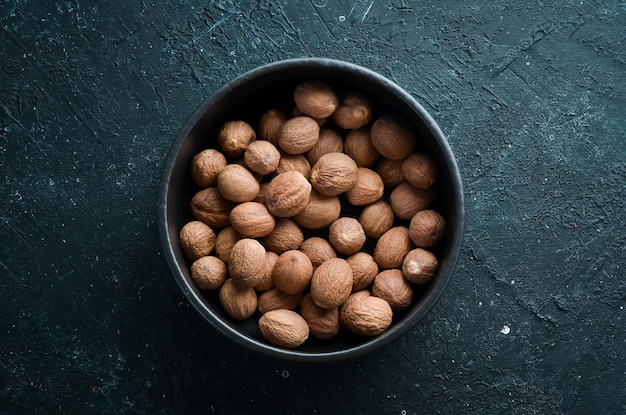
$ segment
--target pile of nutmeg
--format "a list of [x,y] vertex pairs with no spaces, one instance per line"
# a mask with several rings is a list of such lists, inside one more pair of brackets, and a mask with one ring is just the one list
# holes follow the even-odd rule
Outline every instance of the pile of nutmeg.
[[362,336],[371,337],[384,332],[392,324],[393,314],[411,305],[415,285],[424,285],[432,278],[439,262],[431,251],[444,237],[446,225],[444,217],[433,209],[436,197],[433,185],[439,174],[437,163],[428,152],[418,150],[418,138],[411,124],[397,115],[383,115],[374,119],[372,102],[360,92],[352,91],[339,94],[325,82],[314,80],[298,84],[293,95],[295,108],[290,115],[281,109],[268,109],[259,120],[256,130],[248,123],[240,120],[225,122],[217,136],[217,148],[209,148],[195,155],[190,165],[192,178],[199,189],[190,202],[194,220],[183,226],[179,236],[181,248],[191,263],[191,274],[199,289],[218,290],[221,305],[233,319],[247,319],[258,313],[259,333],[271,344],[287,348],[298,347],[310,336],[320,339],[331,339],[343,328]]

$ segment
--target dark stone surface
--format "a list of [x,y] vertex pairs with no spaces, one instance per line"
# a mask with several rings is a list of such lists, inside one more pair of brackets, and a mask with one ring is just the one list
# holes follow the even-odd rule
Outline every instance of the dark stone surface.
[[[512,2],[391,1],[200,1],[124,2],[4,0],[0,5],[0,195],[0,336],[0,413],[257,413],[267,406],[274,413],[403,413],[626,414],[626,276],[626,95],[626,3],[615,1]],[[391,78],[425,105],[440,124],[458,158],[465,185],[468,223],[462,256],[450,286],[430,314],[405,337],[373,356],[345,363],[312,367],[261,358],[238,348],[214,332],[186,303],[162,257],[155,219],[160,169],[170,144],[185,119],[204,98],[234,76],[267,62],[298,56],[323,56],[355,62]]]

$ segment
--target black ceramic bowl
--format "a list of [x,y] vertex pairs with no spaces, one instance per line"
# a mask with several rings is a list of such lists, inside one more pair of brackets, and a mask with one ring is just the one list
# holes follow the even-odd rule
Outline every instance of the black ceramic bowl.
[[[200,315],[225,336],[250,349],[276,357],[302,361],[329,361],[362,355],[373,351],[391,342],[407,332],[425,315],[441,295],[451,276],[460,252],[464,227],[464,204],[461,178],[454,156],[441,130],[426,110],[405,91],[381,75],[359,66],[341,61],[316,58],[304,58],[276,62],[251,70],[228,83],[203,102],[182,127],[171,148],[166,160],[160,186],[159,211],[159,225],[164,252],[176,280],[187,298]],[[256,127],[263,111],[271,107],[293,108],[293,90],[298,83],[314,79],[323,80],[338,90],[355,90],[366,94],[374,105],[375,114],[393,113],[404,117],[413,125],[420,139],[420,149],[431,152],[438,162],[441,173],[436,185],[438,196],[437,210],[447,219],[447,235],[435,252],[439,260],[439,268],[430,283],[416,290],[413,302],[409,309],[395,315],[392,325],[385,333],[374,338],[362,338],[343,331],[330,341],[321,341],[311,338],[294,351],[271,346],[262,339],[257,328],[258,315],[246,321],[234,321],[221,308],[216,292],[202,291],[196,287],[190,274],[190,263],[181,252],[178,236],[183,225],[192,219],[190,212],[190,201],[196,190],[190,175],[190,161],[195,154],[208,147],[216,147],[216,134],[221,125],[228,120],[243,119]]]

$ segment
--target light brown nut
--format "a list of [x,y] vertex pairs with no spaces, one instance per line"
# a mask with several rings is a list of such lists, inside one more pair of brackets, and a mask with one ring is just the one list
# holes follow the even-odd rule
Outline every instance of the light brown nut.
[[369,205],[379,200],[384,195],[384,185],[382,180],[378,174],[372,170],[364,167],[359,167],[358,170],[357,180],[355,184],[352,188],[345,192],[345,196],[349,203],[355,206],[364,206]]
[[424,189],[420,189],[415,187],[408,182],[404,182],[395,188],[390,195],[390,204],[396,217],[405,220],[409,220],[419,211],[430,208],[434,204],[436,196],[434,188]]
[[215,245],[215,252],[218,258],[224,262],[228,263],[230,257],[230,253],[233,247],[236,242],[245,237],[240,234],[231,226],[230,226],[220,231],[217,235]]
[[403,163],[402,168],[406,180],[414,186],[422,189],[426,189],[432,186],[439,176],[439,169],[436,161],[430,153],[423,152],[412,153]]
[[409,235],[414,244],[418,247],[424,248],[428,248],[436,246],[441,241],[445,235],[446,229],[446,222],[443,216],[434,210],[426,209],[416,213],[411,220],[409,227]]
[[316,164],[312,167],[310,178],[311,183],[316,190],[327,196],[336,196],[348,190],[354,186],[358,179],[358,167],[354,161],[348,155],[341,153],[329,153],[320,157]]
[[201,257],[208,255],[213,249],[215,245],[215,234],[211,227],[200,221],[192,221],[185,224],[179,233],[179,242],[182,250],[186,257],[191,260],[195,260]]
[[306,254],[298,250],[291,250],[280,254],[274,266],[273,275],[274,285],[279,289],[289,294],[296,294],[305,290],[311,281],[313,273],[313,269],[311,261]]
[[309,150],[305,154],[306,157],[310,165],[314,165],[322,155],[335,152],[339,153],[343,152],[343,140],[339,134],[335,130],[328,128],[321,128],[320,130],[318,142]]
[[338,308],[326,309],[316,305],[310,293],[305,295],[300,304],[300,313],[307,323],[308,324],[311,336],[324,340],[332,338],[337,335],[340,328]]
[[373,145],[383,157],[390,159],[397,160],[406,159],[415,149],[417,144],[417,140],[415,132],[412,126],[404,119],[398,116],[391,115],[389,116],[383,116],[375,120],[371,128],[371,140]]
[[349,297],[351,292],[353,279],[351,266],[343,259],[337,258],[333,258],[324,262],[315,270],[311,281],[310,292],[316,305],[326,309],[338,308]]
[[258,140],[251,143],[250,144],[245,151],[244,156],[244,162],[249,169],[261,175],[266,175],[274,172],[278,166],[281,156],[279,151],[271,142],[264,140]]
[[235,231],[246,237],[254,238],[263,237],[271,233],[275,226],[275,218],[270,214],[265,205],[257,202],[245,202],[235,206],[231,211],[230,216],[230,222]]
[[238,203],[252,201],[258,195],[260,188],[259,183],[250,171],[243,166],[238,164],[229,164],[222,170],[218,176],[217,185],[220,193],[225,199]]
[[434,254],[422,248],[415,248],[408,253],[403,261],[402,270],[403,274],[409,281],[419,285],[424,285],[432,279],[438,267],[438,261]]
[[365,289],[370,286],[379,272],[379,268],[372,255],[365,252],[358,252],[348,257],[346,260],[351,267],[353,276],[352,292],[360,291]]
[[341,217],[330,225],[328,239],[331,244],[337,252],[343,255],[351,255],[359,251],[364,245],[366,240],[366,236],[362,226],[356,219],[348,217]]
[[289,154],[302,154],[309,150],[316,144],[319,139],[319,132],[320,128],[317,122],[309,116],[299,116],[287,120],[283,125],[280,132],[278,140],[278,146],[285,152]]
[[287,113],[278,109],[269,109],[263,113],[260,119],[258,129],[258,135],[260,139],[266,140],[275,145],[278,145],[278,139],[282,126],[289,118]]
[[308,179],[310,177],[311,167],[306,157],[302,154],[298,154],[292,155],[282,152],[281,154],[281,158],[275,173],[278,175],[290,171],[296,171],[301,173],[304,177]]
[[217,177],[223,168],[227,166],[227,161],[223,154],[217,150],[213,149],[206,149],[194,156],[191,162],[191,175],[194,182],[199,186],[203,188],[216,186],[217,182]]
[[260,203],[265,205],[266,203],[266,194],[267,186],[270,184],[267,182],[263,182],[265,183],[260,183],[260,188],[259,192],[255,198],[252,201]]
[[411,242],[409,237],[409,233],[407,228],[403,226],[397,226],[384,233],[377,241],[374,251],[374,257],[380,268],[384,269],[401,268],[404,258],[411,249]]
[[331,116],[339,104],[339,99],[336,93],[329,85],[322,81],[316,80],[311,80],[299,84],[294,91],[294,100],[298,109],[304,114],[316,119],[323,119]]
[[361,127],[361,128],[349,131],[344,142],[343,151],[353,159],[359,167],[372,167],[377,161],[379,159],[380,155],[371,142],[370,135],[370,129],[367,127]]
[[236,242],[232,249],[228,264],[228,269],[230,277],[237,286],[241,288],[250,288],[255,286],[264,279],[266,270],[267,260],[266,249],[256,240],[248,238],[244,238]]
[[257,296],[255,291],[251,288],[241,288],[235,285],[232,279],[227,279],[222,285],[219,290],[219,299],[222,306],[229,316],[238,320],[244,320],[251,317],[255,312],[257,308]]
[[372,294],[385,300],[391,307],[394,312],[400,311],[409,307],[412,301],[413,295],[413,289],[411,285],[405,277],[400,269],[390,269],[383,271],[376,276],[372,288]]
[[369,123],[372,117],[373,111],[372,105],[368,98],[363,94],[355,91],[351,91],[341,95],[339,105],[331,117],[335,124],[344,129],[357,129]]
[[217,139],[218,144],[224,153],[232,157],[239,157],[243,155],[245,150],[250,143],[256,139],[256,133],[250,125],[243,121],[238,120],[226,122],[219,131]]
[[198,191],[193,197],[191,201],[191,213],[194,218],[203,222],[213,228],[224,228],[230,225],[230,220],[229,215],[234,203],[223,198],[216,187],[211,187]]
[[295,310],[300,304],[303,297],[301,293],[293,294],[289,294],[282,291],[277,288],[273,288],[260,294],[258,298],[258,311],[263,314],[269,311],[281,309]]
[[273,270],[276,262],[278,258],[278,254],[272,251],[267,251],[266,254],[267,261],[266,264],[266,269],[265,273],[263,277],[253,288],[258,292],[263,292],[271,289],[274,287],[273,276]]
[[201,289],[213,290],[220,287],[228,277],[226,264],[221,260],[214,256],[204,256],[193,262],[191,266],[191,272],[192,278],[197,286]]
[[293,217],[296,222],[303,227],[309,229],[321,229],[327,227],[340,217],[341,209],[341,203],[338,196],[326,196],[313,189],[311,193],[309,202],[303,211]]
[[269,250],[281,254],[286,251],[298,249],[304,240],[304,236],[302,231],[296,222],[289,218],[278,218],[273,230],[261,239],[262,244]]
[[367,295],[362,295],[358,292],[351,296],[358,296],[354,299],[349,299],[340,310],[340,321],[343,326],[350,331],[358,335],[366,337],[373,337],[382,333],[388,329],[392,322],[393,312],[389,304],[384,300],[378,297]]
[[403,164],[405,160],[393,160],[385,158],[381,158],[378,162],[376,166],[375,170],[381,177],[384,183],[387,188],[391,189],[396,187],[405,181],[404,173],[402,169]]
[[378,238],[393,226],[395,217],[392,209],[390,205],[383,201],[379,201],[364,208],[359,218],[359,220],[367,236],[373,238]]
[[272,179],[269,184],[266,191],[266,204],[270,213],[278,217],[290,217],[296,215],[306,208],[310,198],[311,189],[311,185],[301,173],[294,171],[288,171],[277,176]]
[[290,310],[280,309],[267,312],[260,317],[258,324],[259,331],[264,339],[273,345],[286,348],[295,348],[299,346],[307,340],[309,335],[309,328],[304,318],[297,313]]
[[320,237],[310,237],[301,244],[300,250],[308,256],[312,263],[314,270],[327,260],[333,258],[337,258],[337,254],[331,244],[327,240]]

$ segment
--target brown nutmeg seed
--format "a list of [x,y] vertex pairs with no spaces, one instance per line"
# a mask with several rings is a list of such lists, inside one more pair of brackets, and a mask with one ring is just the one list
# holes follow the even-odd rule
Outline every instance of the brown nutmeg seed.
[[193,262],[191,266],[191,272],[192,278],[196,284],[201,289],[212,290],[220,287],[228,277],[226,264],[221,260],[214,256],[204,256]]
[[263,314],[269,311],[281,309],[295,310],[300,304],[303,297],[301,293],[293,294],[289,294],[282,291],[277,288],[273,288],[266,291],[259,295],[258,300],[258,311]]
[[217,187],[210,187],[197,192],[193,197],[191,201],[191,213],[194,218],[203,222],[213,228],[224,228],[230,225],[230,220],[229,215],[234,204],[222,197]]
[[372,294],[385,300],[391,307],[393,311],[400,311],[409,307],[413,297],[413,288],[405,277],[400,269],[389,269],[381,272],[375,277],[372,288]]
[[379,268],[374,258],[369,254],[365,252],[358,252],[348,257],[346,260],[351,267],[353,275],[353,281],[352,292],[360,291],[365,289],[370,286],[379,272]]
[[383,158],[378,161],[375,170],[381,177],[386,187],[391,189],[396,187],[405,181],[404,173],[402,169],[403,164],[404,160],[394,160]]
[[416,213],[411,220],[409,227],[409,235],[414,244],[418,247],[425,248],[433,247],[441,241],[445,235],[446,227],[446,222],[442,215],[433,210],[426,209]]
[[228,155],[232,157],[239,157],[243,155],[245,150],[250,143],[256,139],[256,133],[250,125],[243,121],[227,121],[218,132],[217,142],[221,149]]
[[214,149],[206,149],[195,155],[191,162],[191,174],[192,178],[197,185],[203,188],[209,187],[217,185],[217,178],[222,169],[226,167],[227,161],[222,153]]
[[267,261],[266,250],[256,239],[245,238],[236,242],[232,249],[228,264],[228,269],[230,277],[238,287],[243,288],[254,287],[264,278],[265,274]]
[[258,327],[261,334],[265,340],[274,345],[286,348],[294,348],[299,346],[306,341],[309,335],[309,328],[304,318],[292,310],[279,309],[266,312],[261,316],[258,322]]
[[309,202],[311,190],[311,185],[301,173],[294,171],[288,171],[277,176],[272,179],[269,184],[266,191],[266,205],[270,213],[278,217],[289,217],[294,216],[304,210]]
[[283,253],[279,256],[274,267],[273,276],[275,286],[279,289],[289,294],[296,294],[302,292],[309,286],[313,273],[313,269],[311,261],[307,255],[298,250],[291,250]]
[[369,205],[379,200],[384,195],[384,183],[378,174],[372,170],[364,167],[358,167],[357,180],[354,186],[345,192],[345,196],[349,203],[355,206],[364,206]]
[[348,155],[341,153],[331,153],[321,156],[311,171],[310,181],[314,188],[324,195],[329,196],[336,196],[352,188],[356,183],[358,179],[358,167],[354,161]]
[[262,140],[258,140],[251,143],[244,152],[244,162],[249,169],[261,175],[266,175],[272,173],[277,169],[281,156],[279,151],[273,144],[268,141]]
[[332,338],[338,333],[340,328],[338,308],[327,309],[317,306],[313,300],[312,296],[309,292],[302,300],[300,306],[300,313],[307,323],[309,327],[311,336],[324,340]]
[[363,295],[360,293],[367,293],[363,291],[353,294],[340,311],[340,321],[342,325],[350,331],[360,336],[369,337],[377,336],[387,330],[391,324],[393,316],[393,312],[389,304],[384,300],[378,297],[372,296],[368,293]]
[[322,81],[316,80],[302,82],[297,86],[294,92],[294,100],[298,109],[304,114],[316,119],[323,119],[331,116],[338,106],[339,102],[338,96],[335,92],[329,85]]
[[353,159],[359,167],[371,167],[376,163],[380,156],[380,155],[373,145],[370,138],[370,129],[366,127],[362,127],[358,129],[349,131],[347,135],[343,148],[343,151]]
[[343,93],[340,97],[339,105],[331,117],[335,124],[344,129],[357,129],[369,123],[372,117],[373,111],[372,104],[364,94],[354,91]]
[[417,139],[413,127],[404,119],[394,115],[389,116],[383,116],[379,118],[373,123],[370,134],[372,144],[381,155],[389,159],[398,160],[407,158],[415,149],[417,144]]
[[278,143],[279,147],[288,154],[302,154],[309,150],[316,144],[319,139],[319,134],[320,128],[317,122],[309,116],[298,116],[290,119],[284,123],[279,134]]
[[426,189],[432,186],[439,176],[439,169],[436,161],[430,153],[423,152],[412,153],[403,163],[402,168],[406,180],[414,186],[422,189]]
[[409,233],[407,228],[403,226],[397,226],[384,233],[377,242],[374,251],[374,257],[381,269],[401,268],[403,260],[411,248],[411,242],[409,237]]
[[410,220],[417,212],[431,207],[435,201],[436,195],[434,188],[424,189],[420,189],[415,187],[408,182],[404,182],[395,188],[390,195],[390,204],[396,216],[401,219],[406,220]]
[[274,217],[270,214],[265,205],[257,202],[245,202],[235,206],[231,211],[230,216],[231,227],[240,234],[246,237],[255,238],[263,237],[271,233],[275,226],[275,222]]
[[217,235],[215,245],[215,252],[218,258],[222,260],[223,262],[228,263],[230,257],[230,253],[235,243],[239,240],[244,238],[244,236],[240,234],[231,226],[229,226],[220,231]]
[[326,196],[313,189],[310,196],[309,202],[303,211],[293,217],[298,224],[308,229],[322,229],[329,226],[333,222],[339,218],[341,211],[341,203],[339,197],[335,196]]
[[338,258],[333,258],[324,262],[315,270],[311,281],[310,292],[316,305],[322,308],[329,309],[336,308],[346,301],[351,293],[353,277],[350,265],[345,260]]
[[329,153],[339,153],[343,152],[343,140],[337,132],[329,128],[321,128],[318,142],[309,150],[305,154],[306,157],[310,165],[314,165],[319,159],[322,156]]
[[253,315],[257,308],[257,296],[255,292],[252,288],[242,288],[237,286],[232,279],[227,279],[220,288],[219,293],[219,299],[222,306],[229,316],[238,320],[245,320]]
[[410,251],[406,256],[403,262],[402,271],[407,280],[419,285],[424,285],[432,279],[438,267],[438,261],[434,254],[422,248],[417,248]]
[[261,239],[262,244],[269,250],[273,251],[280,254],[286,251],[298,249],[304,240],[303,232],[295,221],[289,218],[279,218],[276,223],[272,231]]
[[383,201],[379,201],[364,208],[359,218],[359,220],[367,236],[373,238],[378,238],[393,226],[395,217],[392,209],[390,205]]
[[314,271],[321,264],[329,259],[338,257],[333,247],[327,240],[320,237],[312,237],[305,240],[301,245],[300,250],[308,256],[312,263]]
[[220,194],[227,200],[238,203],[251,201],[256,197],[260,189],[260,185],[251,172],[244,167],[238,164],[229,164],[222,170],[218,176],[217,183]]
[[328,239],[337,252],[344,255],[351,255],[359,251],[365,243],[366,239],[365,233],[360,223],[356,219],[348,217],[341,217],[330,225]]
[[278,145],[278,139],[282,126],[289,118],[287,113],[278,109],[269,109],[263,113],[260,119],[258,129],[258,134],[259,138],[268,141],[274,145]]
[[188,259],[194,260],[207,255],[212,251],[215,245],[215,232],[207,225],[200,221],[191,221],[184,225],[179,234],[179,241],[181,248]]

